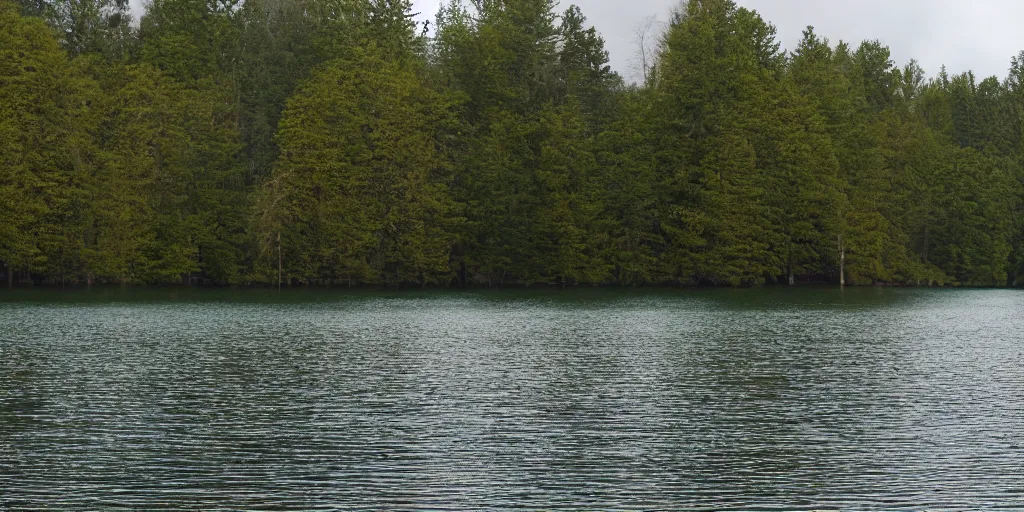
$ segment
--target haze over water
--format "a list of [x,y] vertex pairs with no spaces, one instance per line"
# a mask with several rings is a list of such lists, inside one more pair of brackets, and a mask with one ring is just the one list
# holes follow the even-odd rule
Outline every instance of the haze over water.
[[268,291],[24,292],[0,295],[0,510],[66,509],[624,509],[961,509],[1024,508],[1024,295],[1020,291],[808,288],[764,290],[354,293],[331,291]]

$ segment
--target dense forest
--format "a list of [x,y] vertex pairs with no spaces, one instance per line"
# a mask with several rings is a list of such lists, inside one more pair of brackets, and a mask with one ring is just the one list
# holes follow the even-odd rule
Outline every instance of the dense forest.
[[882,42],[833,43],[808,28],[798,46],[785,53],[771,24],[729,0],[690,0],[677,6],[664,28],[639,47],[643,79],[632,85],[610,69],[603,40],[579,8],[545,0],[451,0],[428,27],[415,23],[408,0],[153,0],[136,20],[124,0],[0,0],[0,259],[8,284],[179,283],[294,285],[476,286],[617,284],[754,286],[769,283],[823,282],[860,284],[1016,286],[1024,274],[1024,231],[1020,216],[1024,177],[1024,53],[1012,60],[1006,79],[940,72],[931,78],[913,61],[899,68]]

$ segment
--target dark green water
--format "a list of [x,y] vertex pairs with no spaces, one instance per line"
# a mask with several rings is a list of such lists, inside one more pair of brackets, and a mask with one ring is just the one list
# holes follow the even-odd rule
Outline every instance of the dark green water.
[[841,509],[846,510],[1024,508],[1024,292],[976,290],[770,289],[747,291],[637,292],[373,293],[244,291],[22,292],[0,294],[0,509],[203,509],[325,510],[342,509]]

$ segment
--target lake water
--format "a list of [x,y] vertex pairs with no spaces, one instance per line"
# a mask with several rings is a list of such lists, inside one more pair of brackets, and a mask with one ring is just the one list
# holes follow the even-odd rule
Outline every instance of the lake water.
[[399,293],[177,291],[68,293],[15,291],[0,295],[0,509],[254,509],[289,510],[378,509],[664,509],[731,510],[1024,508],[1024,291],[829,289],[758,290]]

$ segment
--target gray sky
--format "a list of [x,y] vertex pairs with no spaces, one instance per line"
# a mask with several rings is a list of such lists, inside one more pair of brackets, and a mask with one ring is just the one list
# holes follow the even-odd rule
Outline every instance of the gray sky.
[[[878,39],[890,47],[895,63],[902,65],[915,57],[930,76],[934,76],[944,63],[951,74],[972,70],[981,78],[994,75],[1004,78],[1012,57],[1024,49],[1024,30],[1019,29],[1019,21],[1024,18],[1024,2],[1017,0],[826,0],[737,0],[740,5],[756,10],[769,22],[777,26],[780,40],[786,49],[794,48],[806,25],[813,25],[817,33],[835,42],[841,39],[855,44],[866,39]],[[614,68],[628,78],[632,73],[635,50],[634,35],[636,28],[647,16],[655,15],[664,22],[670,9],[679,0],[561,0],[563,5],[576,3],[606,40]],[[425,19],[433,19],[440,0],[413,0]]]

